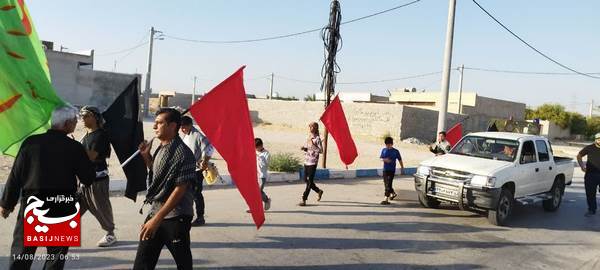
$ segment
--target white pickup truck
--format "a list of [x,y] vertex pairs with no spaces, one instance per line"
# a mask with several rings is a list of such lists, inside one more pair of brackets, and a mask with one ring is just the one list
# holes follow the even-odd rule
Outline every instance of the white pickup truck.
[[486,211],[489,222],[495,225],[505,225],[515,203],[532,204],[539,201],[543,201],[543,208],[548,211],[556,211],[560,206],[566,185],[571,184],[575,164],[572,159],[553,156],[552,148],[548,140],[544,137],[525,134],[497,132],[481,132],[466,135],[456,144],[448,154],[437,156],[422,162],[414,176],[415,188],[418,193],[418,199],[422,206],[430,208],[438,207],[442,201],[456,204],[464,210]]

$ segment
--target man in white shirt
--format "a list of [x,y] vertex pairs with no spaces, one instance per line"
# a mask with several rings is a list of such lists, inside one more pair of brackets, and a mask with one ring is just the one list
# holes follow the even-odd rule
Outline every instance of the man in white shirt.
[[197,129],[193,125],[192,117],[187,116],[183,116],[181,120],[181,132],[180,136],[185,144],[191,149],[196,160],[196,171],[198,180],[194,188],[194,199],[196,206],[196,219],[192,222],[192,226],[201,226],[205,224],[204,214],[205,208],[204,198],[202,194],[203,186],[203,176],[202,171],[208,167],[208,163],[214,151],[213,147],[205,136]]
[[258,178],[260,181],[260,188],[263,204],[264,202],[264,211],[269,210],[270,206],[271,200],[264,191],[264,187],[268,177],[268,168],[270,160],[270,155],[268,151],[263,147],[263,141],[259,138],[255,138],[255,143],[257,162],[257,166]]

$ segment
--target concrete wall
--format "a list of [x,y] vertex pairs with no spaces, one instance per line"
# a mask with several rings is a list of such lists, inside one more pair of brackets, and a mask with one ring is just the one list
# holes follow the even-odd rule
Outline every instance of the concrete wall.
[[[358,103],[342,103],[347,119],[352,134],[380,138],[386,135],[390,135],[397,139],[403,139],[411,137],[428,140],[434,140],[437,128],[438,111],[396,104]],[[253,123],[269,123],[299,130],[307,130],[307,123],[318,121],[324,110],[322,102],[290,101],[248,99]],[[453,114],[449,114],[447,121],[448,128],[462,120],[466,132],[482,131],[486,129],[489,118],[482,116],[469,116]]]
[[137,75],[141,83],[141,75],[137,74],[126,74],[92,70],[93,57],[88,55],[83,55],[52,51],[45,51],[50,69],[52,84],[56,90],[58,95],[66,101],[74,105],[93,105],[99,107],[100,111],[106,109],[131,82]]
[[557,138],[570,138],[571,134],[569,129],[564,129],[560,127],[554,123],[547,120],[543,120],[539,122],[541,126],[540,133],[540,135],[547,137],[549,140],[553,140]]
[[468,108],[463,108],[463,113],[468,114],[480,114],[485,115],[496,118],[508,119],[512,116],[514,120],[525,120],[525,112],[526,104],[522,103],[496,99],[485,97],[477,96],[477,100],[475,108],[471,112]]

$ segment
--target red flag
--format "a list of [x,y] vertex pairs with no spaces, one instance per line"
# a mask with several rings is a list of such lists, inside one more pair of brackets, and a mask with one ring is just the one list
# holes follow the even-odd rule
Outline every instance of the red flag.
[[257,179],[257,170],[253,131],[243,81],[243,66],[228,78],[214,88],[190,107],[190,113],[211,143],[221,155],[227,164],[229,172],[236,186],[248,205],[257,228],[261,227],[265,220],[263,207]]
[[356,146],[352,138],[346,118],[338,96],[337,95],[326,109],[320,119],[334,139],[337,145],[341,160],[347,165],[352,164],[358,155]]
[[446,139],[452,147],[453,146],[462,138],[462,125],[461,123],[457,123],[457,124],[447,131],[446,138]]

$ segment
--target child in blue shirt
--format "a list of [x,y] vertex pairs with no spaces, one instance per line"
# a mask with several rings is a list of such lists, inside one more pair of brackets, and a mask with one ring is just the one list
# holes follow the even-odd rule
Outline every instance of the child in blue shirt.
[[389,200],[393,200],[397,195],[394,190],[392,186],[393,179],[395,175],[396,167],[396,159],[400,163],[401,171],[401,175],[404,168],[403,162],[400,153],[397,149],[393,147],[393,139],[390,137],[386,137],[384,141],[386,147],[382,149],[380,157],[384,163],[383,170],[383,177],[385,189],[385,199],[380,203],[383,205],[388,205],[390,204]]

